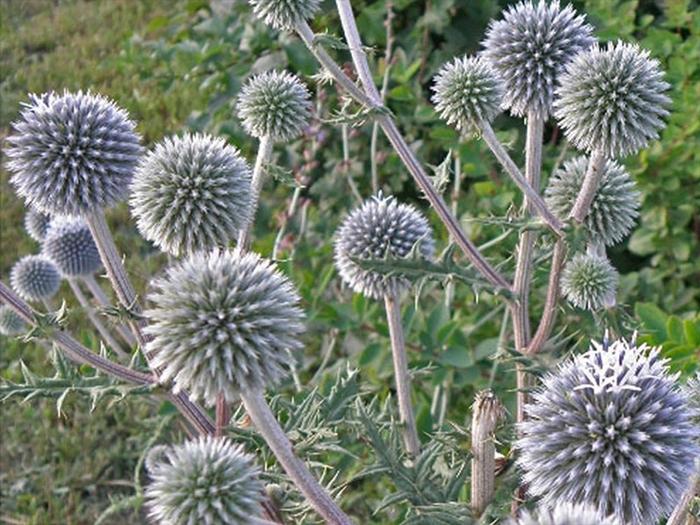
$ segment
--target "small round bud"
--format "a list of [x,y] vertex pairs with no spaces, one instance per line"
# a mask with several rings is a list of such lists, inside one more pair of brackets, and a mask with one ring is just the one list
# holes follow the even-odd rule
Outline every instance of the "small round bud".
[[232,444],[227,438],[217,438],[208,436],[170,447],[154,447],[149,455],[147,465],[151,481],[144,492],[150,517],[154,523],[165,525],[205,524],[212,525],[249,525],[252,519],[260,517],[264,486],[259,478],[261,470],[255,465],[253,456],[245,453],[241,446]]
[[633,154],[647,146],[649,141],[657,139],[660,131],[665,125],[663,118],[667,115],[671,100],[665,93],[671,87],[664,80],[658,61],[649,57],[649,52],[634,44],[618,42],[603,48],[597,45],[575,57],[569,64],[561,78],[557,92],[558,98],[555,102],[555,115],[566,136],[577,148],[587,151],[599,151],[609,158],[614,158]]
[[208,405],[214,405],[218,394],[222,392],[228,402],[236,401],[239,390],[254,391],[276,383],[287,374],[292,357],[289,352],[301,347],[300,336],[304,330],[303,313],[299,306],[299,297],[291,282],[275,268],[271,262],[252,252],[214,250],[208,253],[198,252],[167,270],[165,277],[156,281],[150,299],[154,307],[144,313],[150,322],[145,332],[153,337],[147,349],[154,354],[153,366],[162,368],[161,381],[173,381],[175,390],[188,390],[195,399],[202,400]]
[[0,334],[10,337],[20,335],[26,332],[27,328],[27,323],[8,305],[0,305]]
[[187,134],[182,137],[165,138],[141,162],[133,179],[130,205],[141,234],[164,251],[176,256],[227,245],[248,222],[251,214],[252,193],[250,168],[237,149],[227,144],[223,139],[201,134]]
[[62,95],[47,93],[39,96],[31,95],[30,102],[22,112],[19,120],[13,124],[14,132],[7,140],[10,145],[5,151],[8,157],[7,168],[14,174],[11,179],[19,194],[30,205],[48,214],[79,216],[110,206],[126,197],[131,177],[141,151],[138,137],[126,112],[104,97],[82,92],[75,94],[66,92]]
[[345,219],[336,233],[334,250],[336,266],[342,279],[353,291],[374,299],[381,299],[386,296],[398,295],[410,286],[409,280],[400,275],[385,275],[376,271],[364,269],[352,259],[362,260],[407,257],[416,245],[418,256],[429,260],[434,254],[434,241],[428,220],[413,206],[400,203],[392,196],[385,197],[380,193],[376,196],[372,197],[350,213]]
[[500,84],[488,62],[481,57],[465,57],[457,58],[444,65],[436,76],[432,89],[434,93],[432,100],[438,113],[443,120],[465,134],[470,135],[479,133],[481,120],[491,122],[500,112],[500,106],[503,94]]
[[11,273],[10,279],[12,287],[23,300],[30,301],[39,301],[45,299],[49,299],[55,295],[59,289],[61,276],[55,264],[43,256],[39,255],[31,255],[21,258],[13,267]]
[[516,116],[525,116],[531,112],[545,120],[551,115],[555,88],[564,67],[575,55],[591,46],[596,41],[592,36],[592,27],[585,22],[585,17],[577,14],[569,4],[562,10],[558,1],[546,2],[541,0],[537,3],[527,0],[505,9],[502,20],[492,21],[488,29],[484,43],[484,54],[504,83],[504,107]]
[[46,234],[48,228],[51,221],[51,216],[33,208],[29,208],[26,213],[24,219],[24,223],[25,229],[31,238],[38,242],[41,242]]
[[321,0],[249,0],[255,16],[274,28],[280,30],[293,30],[296,25],[301,22],[312,19],[320,8]]
[[238,97],[237,107],[239,116],[247,133],[256,138],[268,137],[277,142],[288,142],[299,136],[308,125],[311,114],[310,92],[298,77],[285,71],[268,71],[250,78],[243,87]]
[[603,518],[595,507],[581,504],[575,504],[563,503],[558,505],[553,509],[549,509],[541,507],[536,513],[531,513],[527,511],[522,511],[520,518],[516,521],[511,519],[507,525],[625,525],[613,517]]
[[[583,224],[590,234],[593,242],[611,246],[619,243],[627,236],[634,226],[639,213],[640,195],[635,188],[635,183],[623,166],[609,159],[602,169],[603,173],[588,213]],[[589,160],[587,156],[580,156],[564,163],[563,167],[557,170],[552,177],[545,192],[545,201],[552,211],[560,220],[567,220],[585,178]]]
[[562,293],[573,306],[583,309],[595,311],[604,308],[614,306],[616,299],[616,294],[619,278],[618,273],[605,256],[589,253],[578,253],[565,266],[561,279],[561,287]]
[[53,218],[42,245],[43,254],[54,262],[61,274],[67,277],[85,276],[93,274],[101,267],[101,260],[99,252],[87,224],[83,220],[63,217]]

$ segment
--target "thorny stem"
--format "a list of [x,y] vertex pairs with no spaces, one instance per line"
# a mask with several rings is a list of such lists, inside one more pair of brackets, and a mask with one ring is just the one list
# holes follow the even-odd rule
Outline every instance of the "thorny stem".
[[262,136],[260,140],[251,182],[252,197],[253,201],[251,204],[251,214],[247,225],[243,228],[239,234],[237,245],[241,250],[249,250],[252,239],[252,231],[254,222],[260,199],[260,195],[265,179],[266,171],[266,167],[270,160],[272,154],[273,144],[272,138],[268,136]]
[[504,409],[500,402],[491,391],[485,390],[477,393],[473,406],[471,441],[471,506],[475,517],[479,517],[492,500],[495,492],[495,454],[494,433],[499,420],[503,417]]
[[[102,288],[97,282],[93,274],[82,277],[82,280],[85,284],[99,306],[104,307],[108,307],[112,306],[109,299]],[[130,347],[136,346],[137,344],[136,340],[130,330],[120,323],[115,325],[115,327],[119,334]]]
[[590,156],[588,166],[583,183],[569,216],[580,223],[586,218],[603,174],[603,170],[606,159],[605,154],[598,150],[593,150]]
[[224,435],[224,430],[230,419],[230,410],[224,394],[223,393],[219,393],[216,400],[215,415],[215,436],[220,437]]
[[[452,215],[456,217],[458,216],[458,208],[461,185],[461,162],[459,148],[453,152],[454,160],[454,180],[453,189],[451,195],[451,205],[450,207]],[[454,297],[455,284],[454,279],[450,279],[445,286],[445,304],[448,310],[451,308]],[[453,236],[450,235],[449,242],[452,244],[454,240]]]
[[285,471],[308,500],[313,507],[326,522],[335,525],[353,525],[348,516],[343,512],[319,483],[301,460],[296,456],[291,443],[267,404],[262,391],[241,392],[240,396],[247,413],[258,431],[264,439]]
[[696,464],[696,471],[691,477],[689,484],[668,520],[666,525],[685,525],[687,518],[690,505],[695,497],[700,497],[700,459]]
[[409,456],[414,458],[420,453],[420,442],[418,436],[415,417],[411,399],[411,385],[406,352],[399,301],[396,295],[385,295],[385,307],[390,336],[399,411],[405,447]]

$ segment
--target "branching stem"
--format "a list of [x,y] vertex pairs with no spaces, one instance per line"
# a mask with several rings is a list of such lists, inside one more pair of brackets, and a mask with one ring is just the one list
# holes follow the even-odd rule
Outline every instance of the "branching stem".
[[[82,277],[82,279],[85,284],[99,306],[104,307],[112,307],[111,302],[102,288],[97,282],[93,274]],[[137,345],[137,341],[129,329],[120,323],[116,325],[116,329],[121,337],[130,347],[134,347]]]
[[606,160],[605,154],[595,149],[590,156],[588,166],[583,183],[569,216],[580,223],[586,218],[603,174],[603,170]]
[[251,184],[252,188],[252,199],[250,219],[246,227],[241,230],[238,239],[237,246],[244,250],[249,250],[252,239],[252,232],[255,219],[260,200],[260,196],[267,172],[266,168],[269,163],[272,154],[273,146],[273,140],[268,135],[260,138],[258,150],[254,167]]

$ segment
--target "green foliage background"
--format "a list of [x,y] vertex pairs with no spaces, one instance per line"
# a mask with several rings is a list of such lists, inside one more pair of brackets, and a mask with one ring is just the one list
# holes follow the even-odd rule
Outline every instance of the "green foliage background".
[[[381,306],[343,290],[332,265],[332,234],[353,201],[353,186],[363,197],[371,194],[369,147],[372,123],[347,128],[348,149],[344,158],[341,127],[332,124],[340,104],[334,86],[315,86],[318,119],[302,140],[276,151],[278,165],[291,173],[267,184],[256,229],[256,250],[269,255],[286,220],[280,253],[281,265],[299,287],[309,319],[308,345],[296,371],[301,384],[320,384],[318,393],[296,392],[290,381],[276,405],[307,455],[336,466],[349,484],[342,503],[364,523],[401,523],[405,506],[383,499],[399,491],[419,516],[429,517],[441,500],[466,499],[460,466],[466,459],[469,409],[475,390],[491,386],[510,408],[514,402],[514,367],[499,299],[458,282],[448,305],[441,283],[425,283],[417,301],[404,301],[404,319],[417,386],[416,400],[420,429],[432,435],[425,493],[417,494],[411,476],[395,459],[378,453],[393,450],[387,424],[393,414],[384,407],[392,380],[388,336]],[[314,87],[315,62],[297,38],[275,33],[253,21],[245,1],[149,0],[2,0],[0,30],[0,127],[3,137],[29,91],[93,89],[112,97],[129,110],[148,146],[166,135],[192,129],[223,135],[253,160],[257,144],[243,133],[233,108],[234,98],[248,74],[274,66],[290,68]],[[559,317],[557,338],[533,368],[544,369],[569,352],[584,349],[590,338],[602,338],[601,325],[629,332],[638,328],[646,341],[662,345],[674,368],[687,375],[697,368],[700,332],[700,20],[696,2],[688,0],[589,0],[573,4],[587,13],[601,40],[637,40],[662,62],[672,87],[673,111],[661,140],[626,163],[643,193],[641,222],[631,238],[609,254],[622,275],[618,308],[598,318],[564,306]],[[116,499],[129,509],[106,516],[103,523],[145,522],[133,477],[149,442],[183,439],[168,405],[147,404],[139,395],[120,401],[101,399],[92,409],[89,397],[71,393],[57,412],[54,390],[21,404],[17,395],[3,403],[0,519],[9,523],[92,523]],[[506,4],[488,0],[393,0],[393,58],[388,76],[387,102],[412,146],[427,164],[441,166],[449,150],[458,151],[463,179],[459,194],[444,190],[477,245],[502,235],[502,241],[487,247],[486,255],[510,273],[517,232],[478,218],[506,215],[519,207],[520,197],[479,140],[461,142],[455,132],[438,121],[429,102],[431,78],[442,63],[456,55],[476,51],[489,20]],[[3,170],[0,179],[0,274],[5,281],[16,258],[39,249],[22,229],[23,206],[14,195]],[[110,212],[110,221],[139,291],[166,260],[137,235],[125,205]],[[370,47],[379,85],[385,72],[387,0],[353,2],[365,43]],[[39,376],[52,376],[54,366],[41,347],[1,338],[0,364],[5,381],[22,382],[23,363]],[[380,134],[378,167],[382,188],[428,209],[410,178]],[[494,125],[518,163],[522,163],[524,124],[503,114]],[[551,124],[545,131],[545,175],[551,171],[565,146],[560,132]],[[332,2],[326,2],[313,28],[337,36],[339,25]],[[95,339],[74,307],[68,326],[86,345],[97,348]],[[502,476],[495,515],[505,506],[516,475],[510,469]],[[548,264],[544,259],[535,275],[534,312],[541,306]],[[300,205],[292,218],[284,213],[298,184]],[[501,429],[504,455],[513,432],[511,420]],[[293,496],[283,493],[288,510],[305,514]],[[432,217],[442,249],[448,244],[443,227]],[[254,445],[254,437],[237,425],[231,431]],[[273,460],[264,454],[271,481],[277,479]],[[378,427],[370,429],[366,412],[374,412]],[[304,418],[294,410],[302,399],[307,403]],[[455,426],[442,425],[441,406]],[[359,368],[359,376],[344,376],[348,366]],[[352,451],[359,461],[354,462],[338,450]],[[340,413],[324,399],[338,399]],[[336,51],[339,61],[349,60],[343,50]]]

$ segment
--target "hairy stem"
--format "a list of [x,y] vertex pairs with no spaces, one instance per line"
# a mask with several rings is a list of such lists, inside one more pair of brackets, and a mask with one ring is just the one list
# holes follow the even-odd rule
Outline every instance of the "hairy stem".
[[[103,289],[97,282],[93,274],[82,277],[82,280],[86,285],[92,296],[100,307],[111,307],[112,305],[109,299]],[[117,331],[124,341],[131,347],[137,346],[137,341],[129,329],[120,323],[115,326]]]
[[402,431],[406,450],[410,457],[416,457],[420,451],[420,442],[418,436],[416,422],[411,399],[411,385],[408,367],[408,361],[405,346],[400,307],[398,299],[395,295],[386,295],[385,300],[385,306],[390,335],[391,344],[400,420],[402,425]]
[[295,453],[292,445],[270,409],[261,391],[242,392],[240,396],[246,410],[257,430],[263,437],[281,465],[297,487],[313,507],[326,522],[335,525],[351,525],[352,523],[347,515],[342,511]]
[[223,393],[219,393],[216,400],[215,415],[215,436],[220,437],[224,435],[224,428],[228,425],[230,418],[230,410]]
[[667,521],[667,525],[686,525],[690,505],[695,497],[700,497],[700,459],[696,463],[696,471],[691,477],[689,485],[682,495],[672,514]]
[[603,170],[606,160],[605,154],[595,149],[590,156],[587,170],[584,180],[573,207],[570,213],[570,217],[580,223],[586,218],[603,174]]
[[472,457],[471,462],[471,506],[475,517],[479,518],[493,498],[495,490],[495,455],[494,432],[499,421],[503,416],[504,409],[499,400],[488,390],[477,392],[473,406],[471,440]]
[[273,142],[272,138],[268,136],[263,136],[260,140],[251,182],[252,192],[251,214],[248,224],[240,231],[238,239],[237,246],[244,250],[248,250],[252,241],[252,231],[255,220],[255,217],[259,204],[262,187],[265,181],[266,171],[266,167],[270,160],[273,148]]

